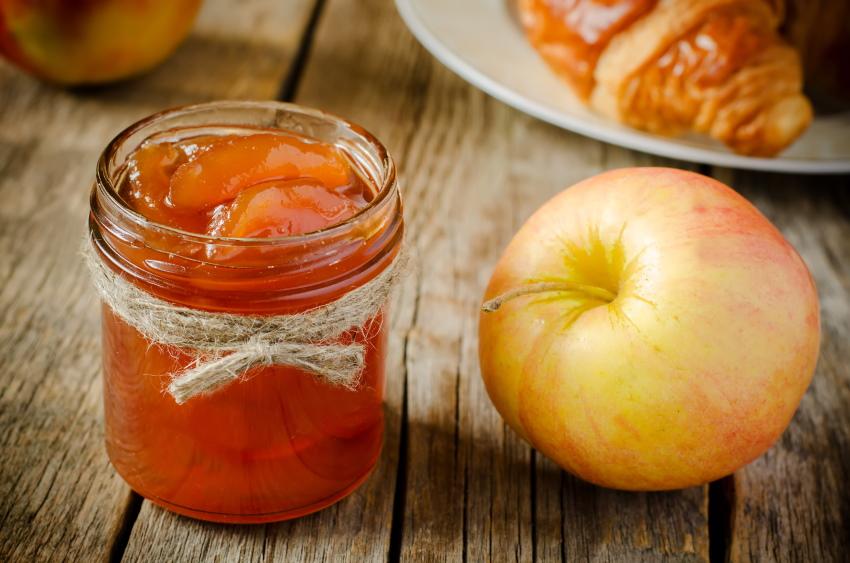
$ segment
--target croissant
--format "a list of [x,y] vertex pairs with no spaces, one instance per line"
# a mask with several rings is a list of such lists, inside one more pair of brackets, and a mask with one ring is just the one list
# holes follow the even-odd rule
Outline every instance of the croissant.
[[571,85],[577,96],[599,112],[638,129],[665,135],[675,135],[690,131],[707,134],[743,155],[774,156],[805,132],[812,119],[812,106],[802,92],[803,76],[799,53],[781,37],[778,30],[784,10],[784,0],[519,0],[520,19],[528,37],[550,66]]

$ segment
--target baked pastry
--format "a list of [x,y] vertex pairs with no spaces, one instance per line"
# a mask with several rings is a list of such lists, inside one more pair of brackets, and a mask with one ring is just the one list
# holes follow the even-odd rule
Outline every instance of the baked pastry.
[[521,22],[531,42],[552,68],[570,84],[577,95],[599,112],[636,128],[660,134],[674,135],[689,131],[708,134],[742,155],[773,156],[791,144],[811,124],[812,106],[802,93],[803,77],[799,53],[782,38],[778,30],[785,7],[783,0],[518,0]]

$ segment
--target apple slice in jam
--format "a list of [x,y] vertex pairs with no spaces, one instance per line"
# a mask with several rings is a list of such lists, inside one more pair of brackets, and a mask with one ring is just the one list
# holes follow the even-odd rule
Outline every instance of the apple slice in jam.
[[260,134],[227,137],[189,162],[182,164],[171,177],[169,201],[172,206],[179,209],[208,209],[233,199],[245,189],[263,182],[311,178],[328,188],[340,187],[351,183],[351,169],[343,154],[334,146],[290,135]]
[[351,199],[316,180],[304,178],[294,180],[263,182],[245,189],[231,202],[219,206],[213,215],[209,230],[210,235],[245,238],[266,238],[301,234],[319,230],[344,221],[358,212],[359,206]]

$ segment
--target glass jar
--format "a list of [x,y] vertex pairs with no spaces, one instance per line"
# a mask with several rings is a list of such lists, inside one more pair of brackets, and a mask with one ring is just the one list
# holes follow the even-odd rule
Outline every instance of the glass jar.
[[[374,278],[391,265],[400,249],[403,236],[402,208],[393,161],[379,141],[360,127],[321,112],[278,102],[215,102],[163,112],[136,123],[117,136],[102,153],[91,198],[90,235],[97,257],[124,279],[151,294],[176,305],[207,311],[257,315],[295,314],[328,303]],[[342,340],[362,342],[366,347],[366,365],[354,390],[328,384],[313,375],[288,366],[258,367],[217,391],[179,404],[165,391],[170,379],[193,360],[192,352],[152,343],[103,305],[102,326],[106,450],[114,467],[135,492],[170,510],[199,519],[223,522],[254,523],[290,519],[324,508],[351,493],[366,479],[379,457],[383,435],[384,360],[387,341],[382,311],[369,322],[346,333]],[[201,134],[239,134],[259,129],[292,132],[339,146],[376,192],[366,208],[342,223],[309,234],[266,239],[236,239],[190,233],[151,222],[129,208],[117,193],[128,156],[146,139],[178,140]]]

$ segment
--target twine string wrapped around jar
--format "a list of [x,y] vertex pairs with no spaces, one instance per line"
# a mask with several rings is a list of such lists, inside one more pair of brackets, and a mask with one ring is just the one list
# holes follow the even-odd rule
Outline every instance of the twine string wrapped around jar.
[[373,279],[325,305],[299,313],[269,316],[247,315],[204,311],[180,306],[158,298],[126,280],[106,265],[96,251],[90,241],[86,239],[82,251],[94,285],[103,302],[122,320],[154,344],[195,351],[193,360],[184,370],[173,374],[167,390],[179,405],[194,397],[213,393],[224,386],[243,377],[252,368],[277,365],[287,365],[313,374],[329,384],[350,389],[356,388],[365,365],[366,345],[357,342],[339,343],[340,337],[353,328],[364,326],[379,313],[393,288],[407,270],[408,260],[406,252],[399,252],[391,264]]

